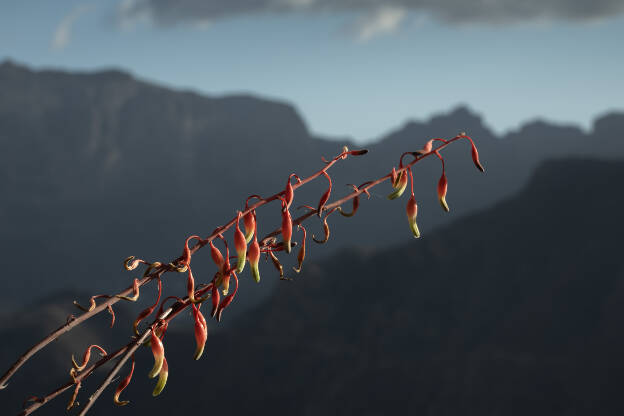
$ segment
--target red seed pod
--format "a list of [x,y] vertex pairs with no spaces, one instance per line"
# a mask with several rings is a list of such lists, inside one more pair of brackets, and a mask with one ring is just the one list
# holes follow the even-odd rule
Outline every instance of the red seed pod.
[[141,321],[151,314],[158,305],[162,294],[162,280],[158,277],[158,295],[156,301],[152,306],[145,309],[139,314],[133,324],[133,328],[136,336],[140,335],[138,331],[138,326]]
[[324,171],[321,173],[327,178],[329,182],[329,186],[327,190],[321,197],[318,204],[317,210],[317,214],[320,218],[324,207],[330,197],[332,188],[332,182],[330,176]]
[[250,242],[254,234],[255,225],[256,221],[255,216],[255,212],[253,211],[249,211],[248,213],[243,216],[243,222],[245,230],[245,239],[246,243]]
[[449,208],[445,198],[446,197],[447,189],[448,185],[446,176],[444,172],[443,172],[441,177],[440,178],[438,183],[437,190],[439,201],[443,209],[447,212],[449,212]]
[[220,299],[220,295],[218,289],[218,287],[216,283],[216,279],[213,280],[213,285],[211,290],[211,294],[212,308],[211,315],[213,318],[215,317],[217,312]]
[[291,205],[294,198],[294,191],[293,187],[291,183],[291,178],[296,178],[298,184],[302,181],[301,180],[295,173],[293,173],[289,175],[284,192],[284,198],[289,209]]
[[302,230],[303,234],[301,246],[298,253],[298,267],[293,267],[293,269],[296,273],[300,273],[302,268],[302,264],[305,258],[306,251],[305,247],[307,234],[305,227],[300,224],[299,223],[298,228]]
[[119,406],[127,405],[130,401],[119,401],[119,397],[121,393],[129,384],[132,378],[135,365],[134,353],[131,358],[132,360],[130,371],[128,375],[123,379],[121,381],[115,391],[114,398],[114,403]]
[[413,194],[408,201],[406,208],[406,212],[410,228],[415,238],[420,238],[420,232],[417,225],[416,220],[418,207],[415,200]]
[[224,263],[224,259],[222,254],[218,248],[214,245],[213,241],[210,241],[211,255],[212,258],[218,268],[222,268]]
[[115,313],[111,305],[107,305],[107,310],[111,316],[111,319],[110,328],[113,328],[115,322],[116,316],[115,318]]
[[[191,251],[189,247],[189,243],[191,239],[196,239],[201,240],[200,236],[194,235],[193,236],[189,236],[185,241],[185,245],[184,245],[182,257],[181,261],[180,261],[183,266],[187,266],[190,264],[191,258]],[[182,269],[178,270],[182,272],[186,271],[183,267]]]
[[166,384],[168,377],[168,364],[166,358],[163,357],[163,363],[160,371],[159,372],[159,378],[155,387],[152,393],[152,396],[155,397],[159,395],[163,390]]
[[196,349],[194,355],[194,360],[199,360],[203,353],[207,337],[207,325],[204,317],[198,307],[197,308],[194,304],[192,305],[194,317],[194,332],[196,343]]
[[348,153],[349,155],[358,156],[363,155],[369,152],[368,151],[367,149],[360,149],[362,150],[357,150],[349,151]]
[[292,219],[286,202],[284,198],[280,197],[282,204],[282,219],[281,232],[286,252],[289,253],[291,252],[292,224]]
[[236,269],[237,273],[241,273],[244,268],[246,259],[247,245],[246,240],[244,235],[240,229],[239,225],[240,219],[242,215],[240,211],[239,211],[234,234],[234,239],[235,249],[237,253],[237,265]]
[[230,305],[234,298],[237,292],[238,288],[238,279],[236,273],[233,272],[232,275],[234,279],[235,283],[235,287],[232,293],[225,297],[221,302],[218,309],[216,316],[218,322],[220,322],[222,317],[223,310]]
[[479,171],[484,172],[484,168],[481,164],[479,160],[479,156],[478,151],[476,147],[472,141],[471,142],[471,154],[473,162]]
[[258,283],[260,282],[259,266],[260,252],[260,247],[255,233],[253,240],[249,248],[248,254],[248,258],[250,265],[252,275],[255,281]]
[[187,272],[187,295],[191,303],[196,303],[195,292],[194,277],[191,270],[190,266],[189,265]]
[[155,378],[159,373],[163,365],[164,357],[164,347],[160,339],[156,335],[154,330],[152,330],[151,335],[150,342],[152,353],[154,357],[155,362],[153,367],[147,376],[150,378]]
[[397,182],[398,176],[398,174],[395,167],[393,167],[391,173],[391,181],[393,188]]

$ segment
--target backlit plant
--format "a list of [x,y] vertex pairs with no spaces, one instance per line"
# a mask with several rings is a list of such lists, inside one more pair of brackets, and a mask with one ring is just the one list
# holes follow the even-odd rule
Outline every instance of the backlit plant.
[[[144,268],[141,279],[134,279],[131,286],[114,295],[96,295],[91,298],[87,308],[73,302],[85,312],[79,316],[70,318],[67,322],[24,353],[0,379],[0,389],[6,388],[8,381],[23,364],[37,352],[66,332],[106,309],[112,315],[111,328],[115,321],[113,305],[122,300],[134,302],[139,299],[141,287],[152,282],[157,283],[158,293],[153,304],[139,313],[133,323],[134,335],[129,343],[114,351],[108,353],[99,345],[90,345],[79,362],[72,356],[69,381],[46,396],[27,398],[22,415],[28,415],[66,391],[74,389],[66,409],[74,408],[83,380],[112,359],[117,361],[97,390],[91,394],[79,414],[85,415],[104,390],[113,380],[127,362],[131,361],[130,368],[118,384],[113,397],[114,402],[121,406],[128,404],[129,400],[120,400],[123,391],[132,381],[135,363],[134,352],[142,346],[150,347],[155,362],[147,377],[158,378],[153,391],[154,396],[159,395],[165,387],[168,376],[168,365],[163,341],[169,324],[179,313],[190,309],[192,313],[196,348],[193,358],[198,361],[203,355],[208,333],[206,315],[221,322],[223,314],[235,299],[239,286],[239,275],[244,276],[246,262],[253,280],[259,283],[261,279],[260,266],[262,257],[271,262],[277,271],[280,279],[287,280],[279,255],[290,255],[297,246],[297,266],[292,269],[297,273],[301,272],[305,260],[307,232],[303,222],[315,215],[319,217],[324,231],[323,238],[311,237],[318,245],[327,242],[330,236],[329,216],[338,211],[343,217],[352,217],[357,212],[362,194],[370,197],[369,189],[389,180],[392,187],[388,200],[399,199],[410,184],[410,194],[405,208],[410,231],[414,237],[420,237],[420,232],[416,223],[418,208],[415,196],[412,169],[415,164],[425,158],[434,155],[441,161],[442,172],[438,181],[437,192],[440,204],[445,211],[449,211],[446,195],[448,186],[442,149],[452,143],[463,139],[470,143],[472,160],[477,168],[483,172],[477,149],[470,137],[463,133],[448,140],[437,138],[429,140],[421,150],[402,153],[397,167],[393,167],[387,175],[352,187],[351,193],[330,203],[332,182],[329,171],[332,166],[350,156],[366,155],[367,150],[350,150],[345,147],[342,152],[331,160],[322,159],[326,166],[307,178],[301,178],[294,173],[288,176],[283,190],[269,197],[251,195],[245,201],[244,208],[232,219],[205,237],[190,235],[184,242],[181,255],[170,262],[148,261],[130,256],[122,262],[127,271]],[[308,212],[293,219],[291,212],[296,190],[321,176],[328,182],[328,188],[321,196],[316,207],[302,205]],[[209,246],[210,256],[215,265],[214,276],[210,281],[198,283],[192,271],[192,259],[204,246]],[[281,226],[259,238],[257,210],[274,201],[281,214]],[[164,277],[167,272],[186,273],[187,288],[185,297],[169,296],[163,298]],[[233,228],[232,240],[235,253],[231,256],[226,232]],[[98,360],[90,364],[93,348],[102,355]],[[142,322],[153,315],[151,322],[142,330],[138,330]],[[349,211],[342,208],[350,201]],[[300,241],[292,241],[295,232]],[[405,157],[412,157],[408,164],[404,162]],[[167,301],[174,301],[171,306],[165,307]]]

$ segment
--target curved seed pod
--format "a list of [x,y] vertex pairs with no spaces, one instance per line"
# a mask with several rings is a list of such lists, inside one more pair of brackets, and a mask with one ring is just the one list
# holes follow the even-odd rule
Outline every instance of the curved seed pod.
[[[349,213],[345,213],[340,206],[337,208],[341,215],[345,216],[346,217],[352,217],[357,211],[359,207],[359,194],[353,198],[353,202],[352,211]],[[366,182],[358,187],[352,184],[349,185],[353,188],[354,192],[359,192],[359,188],[366,185],[370,183],[370,181]],[[370,194],[369,194],[368,190],[364,189],[363,191],[370,199]],[[394,172],[394,167],[393,170]]]
[[305,249],[306,239],[307,233],[305,227],[299,223],[298,228],[302,230],[303,234],[301,246],[298,253],[298,267],[293,267],[293,269],[296,273],[300,273],[302,268],[302,264],[305,258],[306,251]]
[[249,211],[248,213],[243,216],[243,221],[245,232],[245,242],[248,244],[251,240],[254,234],[255,224],[256,220],[255,219],[255,215],[254,211]]
[[330,234],[330,229],[327,223],[327,219],[325,216],[323,220],[324,234],[325,236],[323,240],[316,239],[315,235],[312,236],[313,240],[314,241],[319,244],[323,244],[327,242],[329,238]]
[[235,287],[232,293],[225,297],[221,302],[218,309],[216,316],[217,321],[220,322],[222,317],[222,314],[225,308],[229,306],[233,300],[237,292],[238,288],[238,280],[237,276],[235,272],[231,272],[235,282]]
[[413,194],[408,201],[406,209],[406,212],[410,228],[415,238],[420,238],[420,232],[417,225],[416,220],[418,208]]
[[320,240],[316,239],[314,235],[312,236],[314,241],[319,244],[323,244],[327,242],[329,238],[330,234],[330,228],[327,222],[327,218],[335,211],[337,210],[337,207],[330,209],[330,211],[323,217],[323,222],[324,232],[325,236],[323,240]]
[[290,208],[290,204],[291,205],[294,198],[294,191],[291,182],[291,178],[294,178],[293,177],[297,179],[297,183],[301,182],[300,178],[295,174],[293,173],[289,175],[284,192],[284,198],[286,202],[288,208]]
[[402,195],[406,188],[408,183],[408,179],[407,172],[404,170],[399,173],[396,183],[392,186],[396,189],[386,197],[391,200],[398,198]]
[[73,355],[72,356],[71,361],[72,359],[73,369],[78,372],[83,370],[87,365],[90,359],[92,349],[95,348],[99,350],[101,356],[105,356],[108,354],[107,353],[103,348],[99,346],[94,344],[95,345],[90,345],[85,351],[83,357],[83,361],[82,365],[78,365]]
[[131,271],[137,268],[139,264],[148,264],[148,263],[141,259],[136,259],[135,256],[130,256],[125,259],[124,260],[123,264],[125,269],[129,271]]
[[470,140],[471,144],[471,155],[473,162],[479,171],[484,172],[484,168],[480,162],[479,160],[479,156],[478,151],[472,140]]
[[224,259],[222,254],[219,249],[215,246],[212,240],[211,240],[209,244],[210,244],[211,256],[218,268],[222,268],[224,263]]
[[331,177],[324,171],[321,173],[326,177],[329,182],[329,187],[321,197],[318,204],[317,210],[317,214],[320,218],[324,207],[330,197],[332,188],[332,184]]
[[194,355],[194,360],[199,360],[203,353],[207,337],[207,325],[204,317],[198,307],[197,308],[193,303],[192,307],[194,316],[194,333],[196,341],[196,349]]
[[284,276],[283,267],[279,261],[279,260],[273,251],[268,251],[269,254],[271,258],[272,262],[274,266],[278,271],[279,272],[280,280],[285,280]]
[[[191,257],[191,251],[189,247],[189,241],[192,239],[196,239],[201,240],[201,238],[200,237],[196,235],[192,235],[187,238],[184,245],[182,257],[181,261],[180,261],[183,266],[186,266],[190,265]],[[187,270],[185,269],[180,271],[183,272]]]
[[221,271],[221,275],[220,284],[217,286],[222,286],[223,295],[227,295],[229,291],[229,286],[230,276],[232,271],[231,270],[229,258],[229,247],[227,243],[227,240],[223,239],[226,246],[226,254],[224,259],[224,263]]
[[211,290],[211,294],[212,308],[211,315],[213,318],[215,317],[217,312],[220,299],[220,295],[218,290],[218,286],[216,283],[216,277],[213,281],[213,285]]
[[115,296],[118,298],[125,300],[134,302],[138,300],[139,296],[139,280],[135,278],[133,284],[133,295],[132,297],[124,296]]
[[195,297],[195,290],[194,277],[192,273],[191,267],[189,265],[187,272],[187,295],[191,303],[195,303],[198,301]]
[[291,252],[292,224],[292,219],[289,211],[288,206],[284,198],[280,197],[282,204],[282,221],[281,232],[286,252],[289,253]]
[[121,381],[115,391],[114,398],[114,403],[119,406],[127,405],[130,401],[119,401],[119,397],[121,393],[129,384],[132,378],[135,365],[135,358],[133,353],[132,358],[131,368],[129,374],[123,379]]
[[113,328],[115,321],[116,318],[115,315],[114,311],[111,305],[107,305],[107,310],[111,316],[111,321],[110,328]]
[[352,217],[357,211],[359,207],[359,196],[357,196],[353,198],[353,202],[352,211],[347,213],[343,211],[341,207],[338,207],[338,212],[345,217]]
[[253,241],[249,247],[248,258],[250,265],[252,275],[255,281],[258,283],[260,282],[259,266],[260,252],[260,247],[257,239],[257,235],[254,233]]
[[447,179],[445,173],[443,172],[438,183],[437,190],[439,200],[440,204],[445,211],[449,213],[449,208],[445,198],[446,196],[448,183],[447,185]]
[[155,378],[159,373],[163,365],[164,357],[164,347],[160,339],[156,335],[154,330],[152,330],[151,335],[150,343],[155,362],[153,367],[147,376],[150,378]]
[[234,239],[235,249],[237,253],[237,264],[236,269],[237,273],[241,273],[244,268],[246,259],[247,245],[246,240],[244,235],[240,229],[239,225],[240,219],[242,215],[240,211],[239,211],[235,229],[234,234]]
[[133,329],[136,336],[140,336],[138,330],[138,326],[142,320],[149,316],[154,310],[158,306],[162,293],[162,280],[158,277],[158,293],[156,301],[153,305],[143,310],[137,317],[133,324]]
[[166,358],[163,358],[163,363],[161,368],[159,372],[159,378],[155,387],[152,393],[152,396],[155,397],[159,395],[163,390],[166,384],[168,377],[168,364]]

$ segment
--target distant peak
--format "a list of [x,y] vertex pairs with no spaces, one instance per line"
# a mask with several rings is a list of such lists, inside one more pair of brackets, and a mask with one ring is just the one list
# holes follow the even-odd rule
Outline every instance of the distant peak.
[[1,62],[0,63],[0,71],[29,71],[29,69],[24,65],[19,64],[9,58],[7,58]]
[[617,112],[613,111],[596,118],[593,124],[593,130],[595,134],[613,134],[616,132],[620,132],[624,131],[624,112]]
[[450,110],[450,112],[437,114],[430,118],[430,122],[437,122],[441,121],[445,122],[450,119],[468,122],[472,123],[481,124],[482,118],[481,116],[471,110],[468,106],[464,105],[460,105]]

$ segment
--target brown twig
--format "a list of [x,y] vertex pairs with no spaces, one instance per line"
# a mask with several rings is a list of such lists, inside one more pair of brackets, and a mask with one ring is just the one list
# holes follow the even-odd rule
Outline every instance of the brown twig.
[[[176,270],[183,271],[190,267],[191,256],[216,238],[223,238],[222,234],[237,223],[238,218],[251,212],[255,213],[256,209],[278,199],[283,199],[287,192],[298,188],[323,175],[330,181],[330,187],[320,200],[318,209],[312,208],[305,214],[288,223],[292,225],[299,225],[311,216],[326,210],[329,214],[351,199],[358,198],[361,193],[368,194],[369,189],[407,170],[424,158],[434,154],[441,158],[439,151],[453,142],[462,139],[468,139],[473,146],[472,153],[473,160],[479,170],[484,171],[478,160],[478,155],[470,137],[461,134],[449,140],[436,139],[443,143],[433,150],[431,145],[435,139],[428,142],[424,150],[416,152],[406,152],[401,156],[398,170],[393,168],[393,172],[373,181],[366,182],[349,194],[325,206],[331,190],[331,180],[326,171],[338,161],[344,159],[349,155],[361,155],[367,151],[349,151],[345,148],[342,153],[329,161],[323,159],[326,165],[319,171],[291,186],[289,181],[286,189],[267,198],[263,198],[253,195],[260,200],[251,206],[245,205],[245,209],[223,226],[219,227],[209,236],[204,239],[197,236],[187,238],[184,253],[166,266],[156,262],[148,268],[141,280],[135,279],[134,285],[111,297],[96,307],[92,299],[92,309],[86,312],[79,317],[69,321],[46,337],[22,355],[12,367],[0,379],[0,389],[5,388],[6,383],[21,366],[38,351],[63,334],[105,309],[110,309],[112,305],[122,299],[130,300],[126,296],[134,292],[133,301],[138,297],[138,288],[155,279],[160,279],[165,272]],[[135,352],[160,325],[166,326],[168,322],[190,305],[193,294],[199,298],[214,287],[214,282],[196,291],[189,289],[191,298],[180,299],[166,311],[161,313],[140,337],[135,337],[131,342],[114,353],[103,358],[79,374],[73,374],[73,380],[60,387],[43,398],[30,398],[35,401],[19,415],[28,415],[73,386],[79,388],[82,380],[90,375],[98,368],[114,358],[121,357],[98,388],[89,398],[88,402],[81,410],[79,416],[84,416],[121,369],[126,362]],[[268,249],[272,256],[275,249],[275,237],[281,232],[278,228],[262,239],[262,247]],[[408,164],[403,166],[403,156],[410,154],[415,158]],[[189,239],[198,239],[193,247],[188,247]],[[136,259],[135,263],[150,264]],[[211,296],[208,294],[202,301]]]

